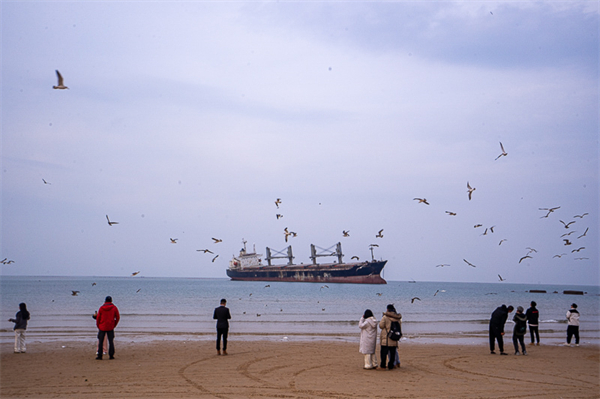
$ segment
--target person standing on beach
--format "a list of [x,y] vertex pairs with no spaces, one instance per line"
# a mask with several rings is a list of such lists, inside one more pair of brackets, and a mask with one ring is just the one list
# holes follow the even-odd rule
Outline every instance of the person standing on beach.
[[515,351],[515,355],[520,355],[518,343],[520,343],[523,355],[528,355],[525,347],[524,338],[527,328],[527,316],[523,312],[524,308],[518,305],[517,311],[513,318],[513,320],[515,323],[513,330],[513,334],[512,338]]
[[108,349],[109,358],[114,359],[115,348],[114,347],[114,331],[120,320],[120,315],[117,307],[112,302],[112,296],[107,296],[103,305],[98,310],[96,318],[96,324],[99,330],[98,335],[99,344],[98,349],[97,360],[102,360],[104,339],[106,335],[108,337],[109,351]]
[[490,353],[495,355],[495,341],[498,340],[498,346],[501,355],[507,355],[504,351],[504,344],[503,340],[504,332],[504,326],[510,312],[514,310],[513,306],[506,307],[504,304],[499,307],[492,313],[491,318],[489,324],[489,337]]
[[359,352],[364,355],[364,369],[373,369],[377,368],[377,361],[375,356],[377,340],[377,322],[371,310],[367,309],[359,321],[360,335],[360,339]]
[[26,332],[27,324],[28,320],[30,320],[30,314],[27,308],[25,303],[19,303],[19,310],[16,314],[14,319],[12,318],[8,321],[15,323],[14,329],[15,335],[14,353],[26,353],[25,330]]
[[216,326],[217,332],[217,339],[216,344],[217,354],[221,356],[221,336],[223,341],[223,355],[227,355],[227,340],[229,324],[228,320],[231,319],[230,311],[226,306],[226,299],[221,299],[219,307],[215,308],[213,318],[217,320]]
[[[107,354],[108,346],[108,337],[109,336],[105,335],[103,343],[103,354],[105,355]],[[96,310],[92,316],[95,321],[96,321],[98,312]],[[98,342],[96,355],[98,355],[100,348],[100,343]]]
[[577,304],[573,303],[571,306],[570,310],[566,312],[566,317],[568,321],[567,334],[567,342],[563,345],[567,346],[571,346],[571,340],[574,334],[575,338],[575,345],[579,347],[579,339],[580,341],[579,332],[579,319],[580,315],[577,309]]
[[398,341],[393,340],[388,337],[391,327],[392,322],[396,322],[401,323],[401,315],[397,313],[393,305],[389,304],[387,307],[387,311],[383,313],[383,316],[379,324],[381,330],[380,337],[380,343],[381,347],[380,352],[380,370],[386,369],[386,358],[388,358],[387,367],[388,371],[394,369],[395,356],[398,345]]
[[539,336],[539,329],[538,331],[539,323],[539,312],[535,305],[537,305],[535,301],[531,301],[530,306],[526,312],[527,321],[529,325],[529,329],[531,338],[531,346],[537,341],[537,345],[539,346],[540,339]]

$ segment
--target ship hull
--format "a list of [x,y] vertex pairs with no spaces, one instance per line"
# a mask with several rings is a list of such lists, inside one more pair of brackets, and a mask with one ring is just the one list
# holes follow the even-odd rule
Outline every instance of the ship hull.
[[309,265],[305,266],[301,265],[287,266],[267,266],[241,269],[228,269],[227,274],[232,280],[247,281],[270,281],[293,282],[341,283],[366,284],[384,284],[388,283],[380,276],[380,274],[387,261],[376,261],[372,262],[368,262],[349,264]]

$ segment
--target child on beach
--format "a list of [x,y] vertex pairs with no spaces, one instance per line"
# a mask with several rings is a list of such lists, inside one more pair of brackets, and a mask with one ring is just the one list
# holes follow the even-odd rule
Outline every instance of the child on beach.
[[518,343],[520,343],[523,355],[528,355],[525,347],[524,338],[527,328],[527,316],[523,312],[524,308],[518,305],[516,313],[513,318],[513,320],[515,323],[513,331],[513,336],[512,338],[515,351],[515,355],[520,355]]
[[367,309],[359,321],[360,335],[360,341],[359,352],[364,355],[364,369],[376,369],[378,365],[375,354],[377,341],[377,322],[371,310]]
[[20,310],[16,314],[15,318],[8,319],[9,321],[15,323],[14,329],[15,335],[14,353],[26,353],[25,333],[27,326],[27,322],[30,318],[30,314],[28,311],[25,303],[20,303],[19,306]]

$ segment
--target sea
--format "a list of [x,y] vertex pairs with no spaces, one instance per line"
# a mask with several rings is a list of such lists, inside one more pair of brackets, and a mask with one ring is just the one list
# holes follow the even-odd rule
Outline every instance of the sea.
[[[214,340],[216,330],[213,312],[223,297],[231,311],[230,340],[313,341],[358,342],[359,334],[358,321],[366,309],[371,309],[379,321],[388,304],[393,304],[402,316],[403,343],[488,344],[488,321],[493,310],[503,304],[528,308],[531,301],[536,301],[540,314],[540,335],[543,344],[558,345],[565,342],[567,325],[565,315],[572,303],[576,303],[580,312],[581,344],[600,344],[600,286],[551,285],[496,283],[466,283],[390,281],[385,285],[300,283],[282,282],[245,282],[226,279],[128,277],[63,277],[1,276],[0,281],[1,315],[0,320],[0,343],[14,342],[13,323],[8,321],[19,310],[18,303],[25,302],[31,315],[27,331],[27,342],[43,342],[88,341],[94,345],[97,332],[92,314],[102,305],[106,296],[110,295],[121,313],[121,320],[115,332],[117,342],[137,342],[159,340]],[[506,326],[507,337],[512,333],[512,312]],[[564,290],[583,291],[583,295],[565,295]],[[532,293],[531,290],[544,290],[546,293]]]

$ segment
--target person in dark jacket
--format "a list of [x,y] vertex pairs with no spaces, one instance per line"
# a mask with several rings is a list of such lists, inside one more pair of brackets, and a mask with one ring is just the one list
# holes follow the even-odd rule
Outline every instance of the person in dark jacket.
[[518,305],[516,314],[514,315],[513,320],[515,323],[513,330],[513,334],[512,338],[515,351],[515,355],[520,355],[518,343],[520,343],[523,355],[528,355],[525,347],[524,338],[527,328],[527,316],[523,312],[524,308]]
[[217,320],[216,328],[217,330],[217,339],[216,344],[217,354],[221,356],[221,336],[223,341],[223,355],[227,355],[227,339],[229,324],[228,320],[231,319],[230,311],[226,306],[226,299],[221,299],[219,307],[215,308],[213,318]]
[[539,312],[536,307],[537,305],[535,301],[531,301],[530,307],[526,312],[527,322],[528,322],[531,339],[531,344],[532,346],[536,341],[538,346],[540,341],[539,334]]
[[8,321],[15,323],[14,329],[15,335],[14,353],[26,353],[25,333],[27,326],[27,322],[30,318],[30,314],[27,308],[25,303],[19,303],[19,310],[16,314],[14,319],[12,318]]
[[504,351],[504,345],[503,341],[504,331],[504,326],[510,312],[514,310],[513,306],[508,306],[507,308],[504,304],[499,307],[492,313],[491,318],[489,324],[489,340],[490,350],[491,354],[495,354],[495,341],[498,340],[498,346],[501,355],[507,355]]
[[107,336],[109,347],[108,353],[110,359],[114,359],[115,348],[114,347],[114,331],[120,320],[120,315],[117,307],[112,302],[112,296],[107,296],[103,305],[98,310],[96,318],[96,324],[99,330],[98,335],[99,345],[96,360],[102,360],[104,337]]

